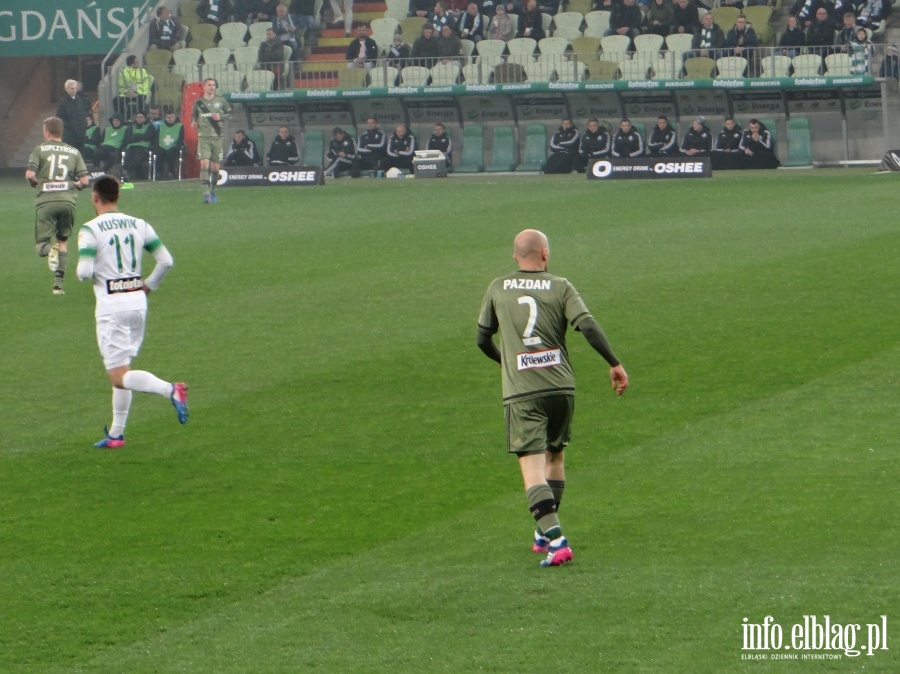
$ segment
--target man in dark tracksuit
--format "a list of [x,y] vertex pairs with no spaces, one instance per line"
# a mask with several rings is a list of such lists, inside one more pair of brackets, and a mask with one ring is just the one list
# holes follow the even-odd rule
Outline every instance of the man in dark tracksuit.
[[450,136],[446,133],[446,129],[445,125],[441,123],[437,123],[434,128],[434,132],[428,142],[426,149],[431,150],[439,150],[445,155],[448,170],[452,170],[452,142]]
[[281,127],[279,130],[279,135],[275,137],[267,154],[267,160],[270,165],[295,165],[299,160],[299,152],[295,137],[290,134],[287,127]]
[[681,153],[687,156],[708,156],[712,148],[712,136],[704,117],[696,117],[692,123],[692,127],[686,132],[681,143]]
[[672,156],[678,154],[677,135],[676,131],[673,129],[665,115],[660,115],[647,140],[647,148],[649,156]]
[[346,134],[342,128],[335,127],[332,133],[333,137],[326,155],[329,164],[323,173],[327,176],[338,178],[342,172],[349,172],[352,177],[358,177],[359,173],[354,164],[356,157],[356,145],[354,139]]
[[611,155],[616,158],[637,157],[643,156],[644,152],[644,144],[640,134],[633,128],[628,118],[623,118],[620,123],[620,127],[612,139],[611,150]]
[[366,171],[373,173],[381,169],[381,165],[386,153],[386,143],[387,139],[383,131],[378,128],[377,120],[370,116],[367,120],[367,130],[360,135],[357,146],[357,172]]
[[577,155],[580,141],[580,134],[569,118],[561,120],[561,125],[551,138],[550,145],[550,154],[542,171],[546,174],[568,174],[574,169],[574,159]]
[[583,174],[592,163],[609,155],[610,149],[610,136],[606,128],[601,126],[595,117],[588,121],[586,130],[581,136],[578,153],[574,161],[576,170]]
[[413,160],[416,147],[415,137],[410,133],[405,125],[399,124],[390,138],[387,147],[387,155],[384,160],[383,165],[384,171],[393,168],[411,171],[413,170]]

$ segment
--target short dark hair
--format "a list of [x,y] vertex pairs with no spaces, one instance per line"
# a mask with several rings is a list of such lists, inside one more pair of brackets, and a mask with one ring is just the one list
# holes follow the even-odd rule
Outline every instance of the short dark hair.
[[663,120],[668,121],[668,117],[664,114],[660,114],[659,116],[658,114],[658,120]]
[[51,136],[57,137],[62,136],[64,124],[62,120],[56,117],[51,117],[43,121],[43,126]]
[[137,56],[135,55],[128,55],[125,62],[126,66],[130,66],[134,65],[137,61]]
[[102,203],[109,204],[118,202],[120,190],[120,184],[118,180],[108,175],[104,175],[94,181],[92,189]]

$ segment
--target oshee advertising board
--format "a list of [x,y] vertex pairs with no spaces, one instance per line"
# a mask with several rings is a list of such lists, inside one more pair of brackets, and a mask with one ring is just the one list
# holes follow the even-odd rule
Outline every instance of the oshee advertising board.
[[311,186],[323,184],[323,171],[321,167],[271,166],[266,167],[227,167],[219,170],[218,175],[217,186],[231,187],[250,186]]
[[711,177],[710,157],[644,157],[642,158],[612,158],[599,160],[591,164],[586,173],[589,180],[594,179],[608,180],[617,179],[654,179],[677,178],[706,178]]

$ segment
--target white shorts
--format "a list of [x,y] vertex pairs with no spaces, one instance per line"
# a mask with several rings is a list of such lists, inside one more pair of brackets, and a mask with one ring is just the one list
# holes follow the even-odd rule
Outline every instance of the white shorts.
[[132,359],[137,356],[143,340],[146,315],[146,310],[129,310],[96,317],[97,340],[101,356],[107,370],[129,365]]

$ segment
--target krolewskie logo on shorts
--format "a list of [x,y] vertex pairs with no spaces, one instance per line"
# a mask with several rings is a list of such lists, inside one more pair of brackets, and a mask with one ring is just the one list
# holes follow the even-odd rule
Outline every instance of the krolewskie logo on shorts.
[[517,354],[518,370],[523,370],[535,368],[541,368],[557,366],[561,364],[561,357],[560,348],[541,351],[521,353]]

